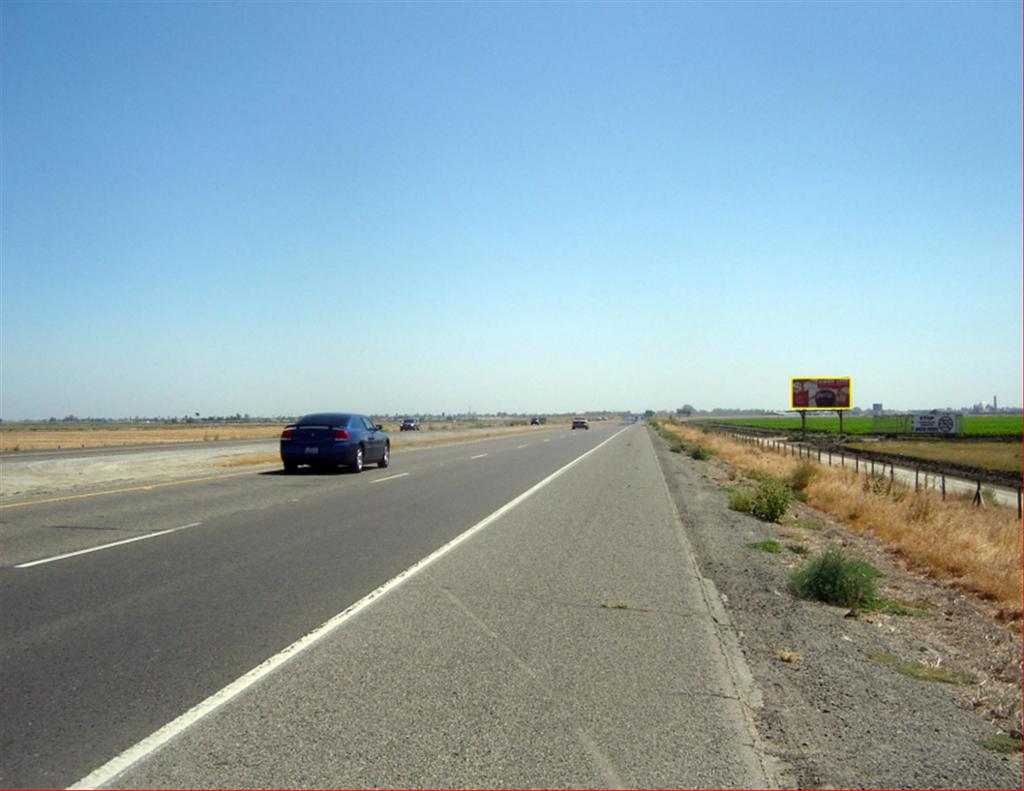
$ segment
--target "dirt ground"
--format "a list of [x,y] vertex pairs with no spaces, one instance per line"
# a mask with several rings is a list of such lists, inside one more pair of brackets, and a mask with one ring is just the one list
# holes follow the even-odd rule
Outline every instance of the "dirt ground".
[[[763,695],[764,705],[752,713],[767,750],[779,761],[782,785],[805,788],[1022,788],[1021,753],[1001,754],[982,745],[995,735],[1021,736],[1021,622],[999,622],[998,608],[964,592],[942,585],[909,567],[876,537],[855,531],[798,502],[781,524],[769,524],[729,509],[726,488],[743,479],[718,458],[703,462],[668,452],[666,443],[652,433],[667,481],[704,575],[715,583],[737,631],[744,654]],[[832,544],[870,562],[885,574],[878,582],[879,595],[899,604],[914,615],[861,612],[797,599],[787,590],[791,572]],[[898,662],[963,674],[960,685],[921,680],[896,671]],[[775,555],[748,546],[767,540],[777,540],[784,552]]]

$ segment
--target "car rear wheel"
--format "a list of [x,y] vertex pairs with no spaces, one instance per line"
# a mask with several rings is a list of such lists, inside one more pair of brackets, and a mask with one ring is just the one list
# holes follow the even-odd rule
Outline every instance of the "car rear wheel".
[[378,463],[378,468],[386,468],[389,466],[390,458],[390,449],[389,444],[385,444],[383,452],[381,459]]
[[356,451],[356,454],[353,462],[351,466],[351,471],[354,473],[359,473],[362,471],[364,464],[364,451],[362,446],[359,446]]

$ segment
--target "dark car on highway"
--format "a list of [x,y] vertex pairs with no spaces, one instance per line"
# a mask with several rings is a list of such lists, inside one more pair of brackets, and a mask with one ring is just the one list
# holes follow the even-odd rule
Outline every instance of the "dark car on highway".
[[300,465],[309,465],[318,469],[334,468],[343,465],[358,474],[366,463],[376,463],[378,467],[388,467],[390,460],[390,439],[381,426],[373,423],[364,415],[345,413],[315,413],[303,417],[294,424],[287,426],[281,434],[280,451],[285,473],[295,472]]
[[400,431],[420,431],[420,424],[415,420],[411,418],[407,418],[402,421],[400,427]]
[[585,429],[589,430],[589,423],[586,417],[578,416],[573,419],[572,425],[572,429]]

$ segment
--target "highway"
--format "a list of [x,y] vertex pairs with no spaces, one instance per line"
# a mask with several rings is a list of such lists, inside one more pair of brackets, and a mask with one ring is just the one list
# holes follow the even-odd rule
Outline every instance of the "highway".
[[[252,470],[80,498],[57,498],[0,509],[0,690],[0,787],[112,786],[134,787],[525,786],[764,786],[769,782],[754,746],[733,658],[723,646],[644,427],[605,424],[588,431],[563,430],[394,452],[391,467],[354,474],[283,474],[278,470]],[[300,651],[293,644],[315,632]]]

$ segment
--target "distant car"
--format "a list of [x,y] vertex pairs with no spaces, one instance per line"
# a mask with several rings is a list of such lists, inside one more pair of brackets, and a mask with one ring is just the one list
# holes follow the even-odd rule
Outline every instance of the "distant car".
[[585,429],[589,430],[589,425],[588,420],[584,417],[574,417],[572,424],[572,429]]
[[530,421],[530,425],[541,425],[541,419],[538,417],[532,417]]
[[409,418],[405,418],[402,422],[400,426],[400,431],[420,431],[420,424],[416,420]]
[[323,469],[345,465],[354,473],[360,473],[366,463],[376,463],[381,469],[390,465],[390,439],[380,425],[375,425],[364,415],[344,413],[315,413],[303,417],[295,423],[286,427],[280,436],[280,451],[285,473],[295,472],[300,465],[309,465],[315,468]]

